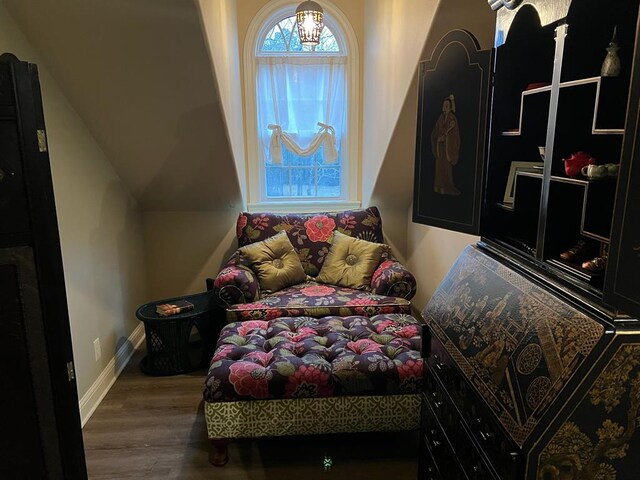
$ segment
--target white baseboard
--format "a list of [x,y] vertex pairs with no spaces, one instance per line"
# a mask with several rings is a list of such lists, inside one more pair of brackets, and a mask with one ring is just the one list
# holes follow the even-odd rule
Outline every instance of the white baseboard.
[[131,358],[134,352],[141,344],[145,340],[144,324],[140,323],[134,330],[128,338],[128,341],[124,342],[99,376],[86,393],[82,397],[79,402],[82,428],[86,423],[99,405]]

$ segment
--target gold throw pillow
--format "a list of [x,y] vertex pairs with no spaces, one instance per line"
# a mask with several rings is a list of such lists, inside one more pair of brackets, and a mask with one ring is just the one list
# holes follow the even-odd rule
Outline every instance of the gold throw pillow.
[[316,281],[329,284],[361,290],[369,290],[373,273],[380,263],[383,254],[387,252],[389,248],[386,244],[375,243],[345,235],[334,230],[332,244]]
[[262,241],[247,245],[238,249],[238,261],[252,269],[258,278],[261,294],[270,294],[282,289],[306,281],[306,275],[299,258],[285,231],[281,231],[277,234]]

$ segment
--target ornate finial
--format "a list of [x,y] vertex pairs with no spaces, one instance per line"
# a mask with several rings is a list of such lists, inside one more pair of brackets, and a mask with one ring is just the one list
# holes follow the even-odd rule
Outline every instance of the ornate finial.
[[613,35],[608,47],[606,48],[607,54],[603,62],[601,69],[601,76],[606,77],[615,77],[619,75],[621,70],[621,62],[617,53],[620,48],[616,40],[617,34],[617,24],[614,28]]
[[496,11],[503,7],[503,6],[510,10],[517,8],[521,4],[523,0],[487,0],[492,10]]

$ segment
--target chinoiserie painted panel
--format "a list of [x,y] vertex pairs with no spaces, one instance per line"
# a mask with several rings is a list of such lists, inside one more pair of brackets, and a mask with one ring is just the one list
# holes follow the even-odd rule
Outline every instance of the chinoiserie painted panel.
[[439,340],[457,365],[466,379],[478,392],[516,444],[522,446],[569,383],[589,366],[589,357],[597,352],[605,338],[605,328],[603,324],[586,315],[518,273],[474,247],[467,247],[438,288],[423,315],[435,337]]
[[563,478],[620,480],[630,478],[629,473],[637,470],[637,453],[640,449],[640,437],[637,433],[640,410],[640,337],[635,336],[634,343],[623,343],[617,347],[613,356],[574,410],[543,449],[538,460],[537,478],[554,480]]

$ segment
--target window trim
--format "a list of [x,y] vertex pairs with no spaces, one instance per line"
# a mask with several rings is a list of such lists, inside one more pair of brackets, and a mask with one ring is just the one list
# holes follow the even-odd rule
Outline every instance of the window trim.
[[342,153],[345,160],[342,174],[346,176],[344,198],[332,200],[314,199],[294,199],[288,198],[276,201],[263,199],[264,186],[261,178],[260,151],[256,114],[257,107],[255,93],[256,69],[255,57],[259,56],[257,43],[277,21],[294,14],[298,3],[290,0],[273,0],[263,7],[256,15],[249,26],[245,39],[243,55],[245,100],[247,173],[247,207],[249,211],[280,210],[290,212],[339,210],[359,207],[360,158],[359,91],[359,53],[355,34],[348,20],[340,10],[328,1],[324,0],[325,22],[336,36],[343,51],[337,55],[345,55],[347,59],[347,83],[346,87],[347,103],[347,130],[346,147]]

